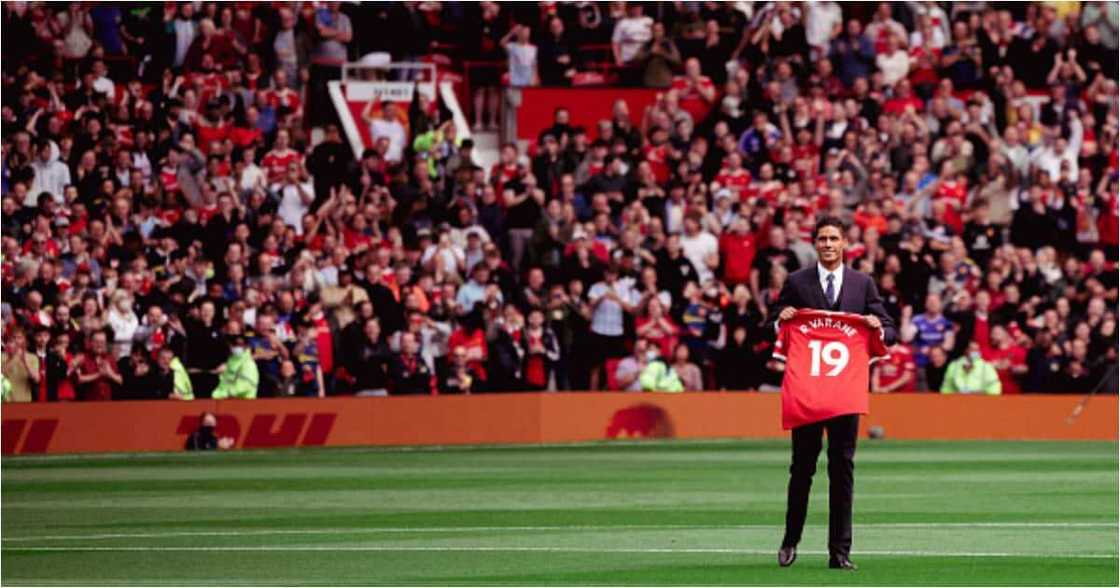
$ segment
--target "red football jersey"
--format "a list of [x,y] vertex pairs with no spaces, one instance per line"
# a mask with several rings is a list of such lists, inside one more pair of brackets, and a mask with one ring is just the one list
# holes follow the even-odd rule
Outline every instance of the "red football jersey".
[[847,414],[867,414],[869,409],[869,363],[888,357],[882,331],[869,328],[861,316],[855,314],[802,309],[791,320],[780,323],[780,330],[772,356],[786,363],[782,389],[782,426],[786,430]]
[[[883,387],[889,387],[905,377],[908,372],[916,372],[916,364],[909,346],[900,343],[888,348],[889,358],[875,366],[879,370],[879,385]],[[913,387],[915,382],[908,384]]]
[[750,186],[752,182],[752,176],[748,170],[740,168],[734,172],[723,168],[716,176],[715,181],[722,187],[730,188],[742,202],[747,199],[743,194]]
[[261,167],[263,167],[267,173],[270,182],[277,182],[285,177],[289,165],[300,161],[300,153],[291,149],[287,149],[283,151],[273,149],[264,156]]

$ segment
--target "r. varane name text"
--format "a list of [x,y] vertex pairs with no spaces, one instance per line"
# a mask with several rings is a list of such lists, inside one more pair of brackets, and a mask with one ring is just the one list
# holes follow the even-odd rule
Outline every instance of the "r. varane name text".
[[811,330],[824,329],[836,329],[842,332],[848,337],[854,337],[857,333],[857,329],[847,322],[839,319],[835,319],[828,317],[815,318],[800,326],[799,328],[802,333],[807,333]]

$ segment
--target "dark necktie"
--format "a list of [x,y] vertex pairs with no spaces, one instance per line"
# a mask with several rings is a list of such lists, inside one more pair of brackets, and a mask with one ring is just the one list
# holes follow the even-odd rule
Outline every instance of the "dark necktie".
[[830,306],[835,306],[836,299],[835,295],[834,282],[834,274],[828,274],[826,279],[827,283],[825,294]]

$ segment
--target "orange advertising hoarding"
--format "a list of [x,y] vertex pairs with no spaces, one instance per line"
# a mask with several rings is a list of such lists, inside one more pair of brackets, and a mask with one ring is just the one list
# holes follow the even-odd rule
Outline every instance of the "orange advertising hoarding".
[[[314,446],[483,444],[584,441],[623,438],[761,438],[786,436],[780,427],[780,397],[776,394],[710,392],[679,394],[575,393],[363,398],[160,401],[94,403],[7,404],[2,407],[2,452],[8,454],[156,451],[179,451],[204,410],[217,414],[219,435],[232,437],[239,448]],[[1080,396],[1019,396],[993,397],[902,394],[871,396],[871,414],[861,420],[861,427],[882,426],[887,437],[907,439],[1118,439],[1117,396],[1097,396],[1073,424],[1066,421]]]

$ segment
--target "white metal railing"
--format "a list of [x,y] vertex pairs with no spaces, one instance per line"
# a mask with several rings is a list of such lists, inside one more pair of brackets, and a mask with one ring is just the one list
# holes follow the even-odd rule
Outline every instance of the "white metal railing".
[[363,123],[353,118],[348,103],[353,102],[367,102],[375,97],[396,102],[411,102],[414,92],[418,91],[431,101],[442,100],[444,105],[451,113],[459,138],[467,138],[471,136],[469,125],[450,82],[439,83],[436,64],[413,62],[392,63],[368,56],[361,61],[343,64],[341,81],[328,82],[328,91],[335,108],[339,112],[342,126],[355,157],[359,157],[365,147],[357,125]]

